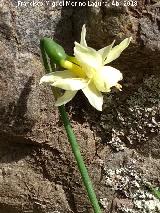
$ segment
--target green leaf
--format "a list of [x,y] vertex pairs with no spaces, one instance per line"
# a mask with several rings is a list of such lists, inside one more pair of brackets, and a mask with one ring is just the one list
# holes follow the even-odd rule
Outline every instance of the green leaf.
[[156,189],[158,188],[152,188],[151,186],[151,191],[155,197],[157,197],[160,201],[160,188]]
[[146,185],[145,183],[146,186],[151,192],[154,196],[160,200],[160,188],[159,187],[157,188],[158,187],[155,188],[151,186],[151,185],[147,183]]

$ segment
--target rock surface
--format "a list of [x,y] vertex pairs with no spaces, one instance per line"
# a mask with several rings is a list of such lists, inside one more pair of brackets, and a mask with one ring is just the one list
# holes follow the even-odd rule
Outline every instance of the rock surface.
[[[156,187],[160,185],[160,148],[159,144],[160,110],[160,39],[159,18],[160,5],[158,1],[138,1],[138,6],[130,7],[123,6],[126,1],[121,1],[120,6],[104,6],[69,7],[61,6],[58,2],[56,7],[52,7],[53,0],[47,7],[46,1],[30,1],[26,1],[6,0],[1,0],[0,7],[0,118],[0,213],[18,213],[93,212],[82,185],[80,177],[57,110],[54,106],[54,101],[50,89],[44,86],[39,86],[39,80],[44,73],[40,58],[39,41],[42,36],[50,36],[64,46],[65,50],[71,53],[75,40],[79,40],[82,25],[86,22],[87,30],[87,40],[90,46],[99,49],[116,39],[117,43],[129,35],[133,37],[131,45],[112,66],[121,70],[124,75],[122,92],[113,91],[105,96],[104,110],[100,113],[94,110],[80,92],[67,107],[68,111],[83,154],[96,190],[97,196],[101,203],[103,212],[117,213],[122,212],[140,213],[160,211],[159,202],[146,187],[146,182]],[[96,2],[89,0],[90,4]],[[33,2],[38,4],[33,6]]]

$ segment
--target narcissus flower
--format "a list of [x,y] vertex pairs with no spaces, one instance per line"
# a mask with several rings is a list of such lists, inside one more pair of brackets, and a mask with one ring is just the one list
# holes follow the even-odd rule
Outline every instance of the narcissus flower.
[[54,105],[59,106],[65,104],[71,100],[74,97],[78,90],[82,90],[91,105],[100,111],[102,110],[103,100],[102,92],[110,92],[112,86],[114,86],[121,90],[121,85],[117,82],[123,79],[122,73],[118,70],[110,66],[105,66],[105,65],[118,58],[124,49],[127,48],[131,40],[131,37],[125,39],[117,46],[113,47],[114,43],[97,51],[90,47],[88,47],[85,39],[86,35],[86,30],[85,25],[83,25],[81,35],[81,39],[80,43],[75,42],[74,53],[74,57],[67,57],[67,60],[61,60],[59,64],[67,70],[61,71],[57,71],[46,75],[41,78],[40,83],[47,83],[52,86],[60,88],[66,91],[64,93],[61,97],[59,97]]

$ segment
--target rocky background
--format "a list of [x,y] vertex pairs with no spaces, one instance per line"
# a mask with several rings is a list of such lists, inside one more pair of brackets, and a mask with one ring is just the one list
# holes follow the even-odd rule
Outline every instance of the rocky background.
[[[102,211],[108,213],[151,213],[160,212],[160,201],[147,189],[147,183],[157,188],[160,184],[160,136],[159,132],[160,122],[160,17],[160,0],[139,0],[137,6],[125,6],[125,1],[119,1],[119,6],[113,6],[109,0],[107,5],[96,6],[92,0],[88,1],[90,5],[82,7],[60,6],[52,7],[53,0],[47,7],[46,1],[32,1],[0,0],[0,105],[0,213],[67,213],[93,212],[89,203],[76,165],[61,122],[49,87],[39,85],[39,81],[44,72],[40,57],[39,40],[44,36],[52,37],[62,45],[67,52],[71,53],[75,40],[79,41],[81,28],[85,22],[87,29],[87,41],[90,46],[99,49],[109,44],[116,38],[117,43],[129,36],[133,37],[132,43],[128,49],[124,51],[120,58],[111,65],[121,70],[124,76],[122,93],[113,89],[111,93],[105,95],[105,100],[103,111],[99,112],[90,106],[84,96],[80,93],[67,106],[67,110],[71,119],[74,130],[76,134],[98,197],[102,207]],[[39,3],[30,6],[24,2]],[[39,2],[43,2],[42,6]]]

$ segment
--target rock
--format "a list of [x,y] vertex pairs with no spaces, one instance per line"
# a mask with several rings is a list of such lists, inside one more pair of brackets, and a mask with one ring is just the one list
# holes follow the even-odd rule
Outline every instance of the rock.
[[[6,1],[2,0],[0,4],[0,88],[0,180],[1,184],[0,191],[0,212],[4,213],[35,212],[43,213],[60,212],[92,212],[86,193],[82,185],[81,179],[61,122],[59,118],[58,110],[54,106],[54,99],[49,87],[39,85],[39,80],[44,73],[43,67],[40,58],[39,40],[44,36],[52,37],[62,45],[68,53],[72,53],[74,41],[79,41],[81,28],[85,22],[87,29],[87,41],[90,46],[99,49],[109,44],[115,39],[117,43],[127,37],[132,36],[133,40],[130,46],[112,66],[121,70],[124,76],[122,92],[113,91],[105,96],[104,109],[102,113],[95,111],[80,92],[67,107],[72,124],[90,173],[98,197],[102,202],[104,212],[108,212],[112,207],[112,201],[118,200],[122,203],[127,203],[132,207],[131,211],[135,213],[135,203],[140,200],[132,200],[131,194],[128,198],[122,182],[116,182],[117,186],[122,186],[120,192],[105,185],[106,177],[111,178],[105,169],[110,169],[113,173],[118,168],[121,172],[122,180],[133,180],[130,176],[130,164],[134,163],[134,172],[143,177],[138,182],[142,193],[144,189],[144,181],[146,180],[156,186],[158,185],[159,167],[159,121],[160,67],[159,6],[159,2],[149,1],[145,4],[140,0],[137,7],[124,7],[124,1],[118,6],[90,6],[82,7],[62,6],[59,0],[54,8],[50,0],[48,7],[46,1]],[[128,184],[127,193],[135,187]],[[114,181],[110,181],[111,187],[115,186]],[[96,2],[90,0],[89,4]],[[121,198],[121,193],[126,197]],[[119,211],[126,212],[123,208]]]

